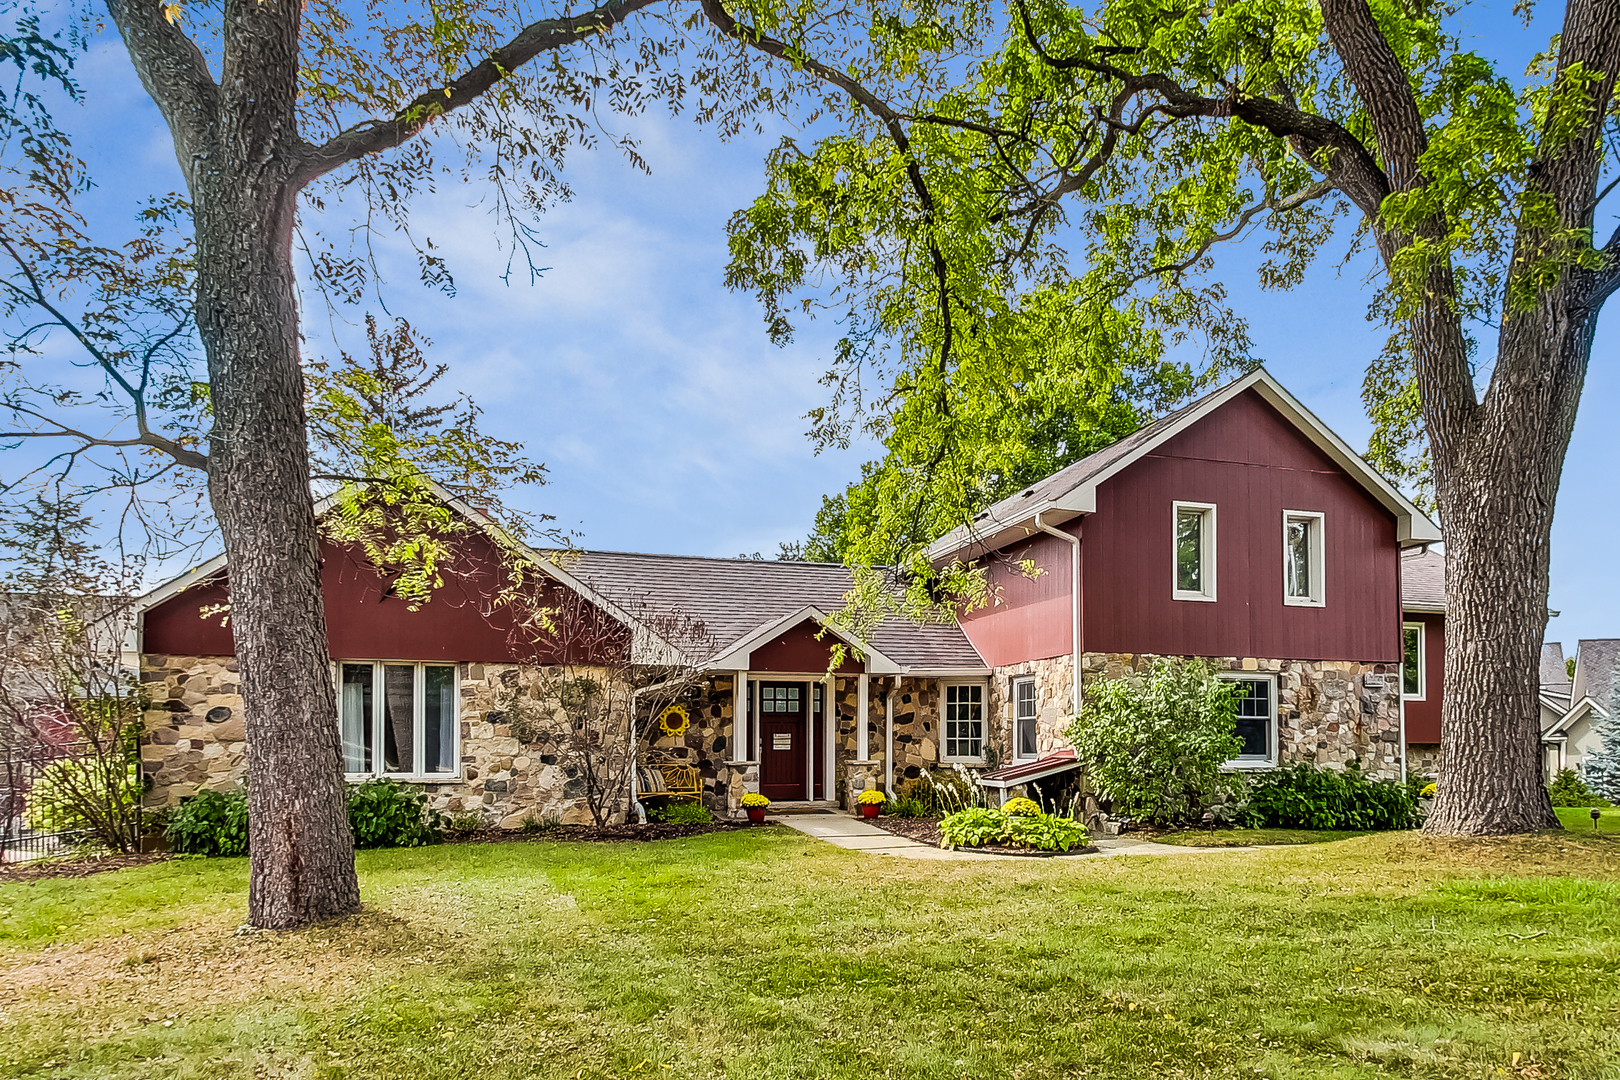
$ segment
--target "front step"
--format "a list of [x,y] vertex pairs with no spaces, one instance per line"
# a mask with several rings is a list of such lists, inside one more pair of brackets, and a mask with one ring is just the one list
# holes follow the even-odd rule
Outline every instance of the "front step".
[[813,800],[777,801],[773,799],[767,813],[776,814],[835,814],[841,812],[834,802],[827,800]]

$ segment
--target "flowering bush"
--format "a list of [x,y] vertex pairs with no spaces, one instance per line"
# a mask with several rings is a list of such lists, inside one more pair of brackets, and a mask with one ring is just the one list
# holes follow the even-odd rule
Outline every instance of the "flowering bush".
[[771,801],[768,797],[756,792],[750,792],[743,795],[740,801],[741,806],[745,808],[765,808],[769,806]]
[[857,800],[861,805],[880,805],[885,802],[887,797],[883,791],[875,789],[870,789],[860,793]]
[[1043,812],[1039,804],[1029,798],[1019,797],[1010,800],[1001,807],[1001,812],[1010,817],[1033,817],[1040,816]]

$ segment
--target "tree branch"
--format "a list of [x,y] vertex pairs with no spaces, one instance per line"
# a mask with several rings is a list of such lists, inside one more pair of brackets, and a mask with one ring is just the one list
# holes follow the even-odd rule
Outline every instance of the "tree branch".
[[294,184],[301,187],[340,166],[365,155],[397,147],[425,128],[432,120],[471,103],[505,77],[540,54],[604,33],[632,14],[661,0],[610,0],[581,15],[540,20],[524,28],[512,40],[446,86],[420,94],[391,118],[370,120],[337,134],[320,147],[307,146],[301,163],[293,175]]
[[68,426],[35,410],[16,402],[0,402],[0,408],[24,416],[29,416],[53,427],[49,430],[0,431],[0,439],[45,438],[69,438],[77,440],[85,447],[128,448],[143,446],[156,449],[166,454],[179,464],[203,470],[207,468],[207,457],[182,445],[175,440],[147,431],[135,437],[124,439],[110,439],[96,436]]
[[108,10],[123,39],[141,83],[157,105],[171,131],[181,169],[190,182],[196,161],[205,154],[206,142],[218,115],[219,89],[207,67],[206,60],[194,42],[164,16],[161,0],[107,0]]

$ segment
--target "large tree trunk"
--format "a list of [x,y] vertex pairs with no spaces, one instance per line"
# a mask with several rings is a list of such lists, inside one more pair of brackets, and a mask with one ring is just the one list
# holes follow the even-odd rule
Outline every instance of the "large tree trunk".
[[1446,422],[1449,437],[1433,440],[1438,497],[1447,548],[1447,600],[1441,770],[1427,832],[1438,835],[1497,835],[1560,827],[1545,786],[1540,738],[1539,659],[1548,616],[1550,537],[1557,491],[1585,377],[1597,312],[1590,273],[1574,272],[1542,296],[1535,310],[1506,318],[1499,338],[1495,377],[1466,438],[1458,439],[1456,417],[1431,417],[1430,430]]
[[359,903],[322,599],[317,529],[311,493],[293,283],[288,247],[295,197],[291,191],[273,190],[261,198],[250,183],[236,192],[212,192],[196,201],[200,258],[198,323],[207,349],[215,424],[209,472],[210,499],[224,534],[228,558],[232,630],[240,671],[248,746],[251,874],[248,917],[255,927],[288,928],[355,911]]
[[210,499],[224,536],[228,565],[232,631],[240,672],[248,751],[251,874],[248,919],[258,927],[289,928],[352,912],[359,904],[322,600],[318,538],[311,492],[291,245],[303,152],[296,120],[299,0],[226,0],[219,81],[212,80],[205,58],[149,0],[107,0],[143,83],[166,116],[190,190],[198,256],[197,325],[207,356],[214,424],[207,450]]

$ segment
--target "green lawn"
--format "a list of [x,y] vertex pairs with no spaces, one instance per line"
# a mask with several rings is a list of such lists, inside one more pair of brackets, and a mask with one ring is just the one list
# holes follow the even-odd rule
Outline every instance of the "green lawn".
[[1346,839],[1366,834],[1357,832],[1270,828],[1258,829],[1218,829],[1213,831],[1198,829],[1179,830],[1152,837],[1156,842],[1191,847],[1251,847],[1255,846],[1311,844]]
[[[1557,808],[1556,812],[1566,829],[1589,834],[1593,832],[1593,825],[1589,808]],[[1601,809],[1597,829],[1603,833],[1614,833],[1620,836],[1620,808]]]
[[1004,862],[910,862],[834,849],[779,828],[651,844],[457,846],[361,854],[364,914],[298,935],[241,935],[246,863],[182,861],[74,880],[0,886],[0,1076],[35,1078],[477,1078],[483,1080],[700,1077],[819,1078],[1319,1077],[1615,1077],[1620,1064],[1620,834],[1448,843],[1388,834],[1290,848]]

